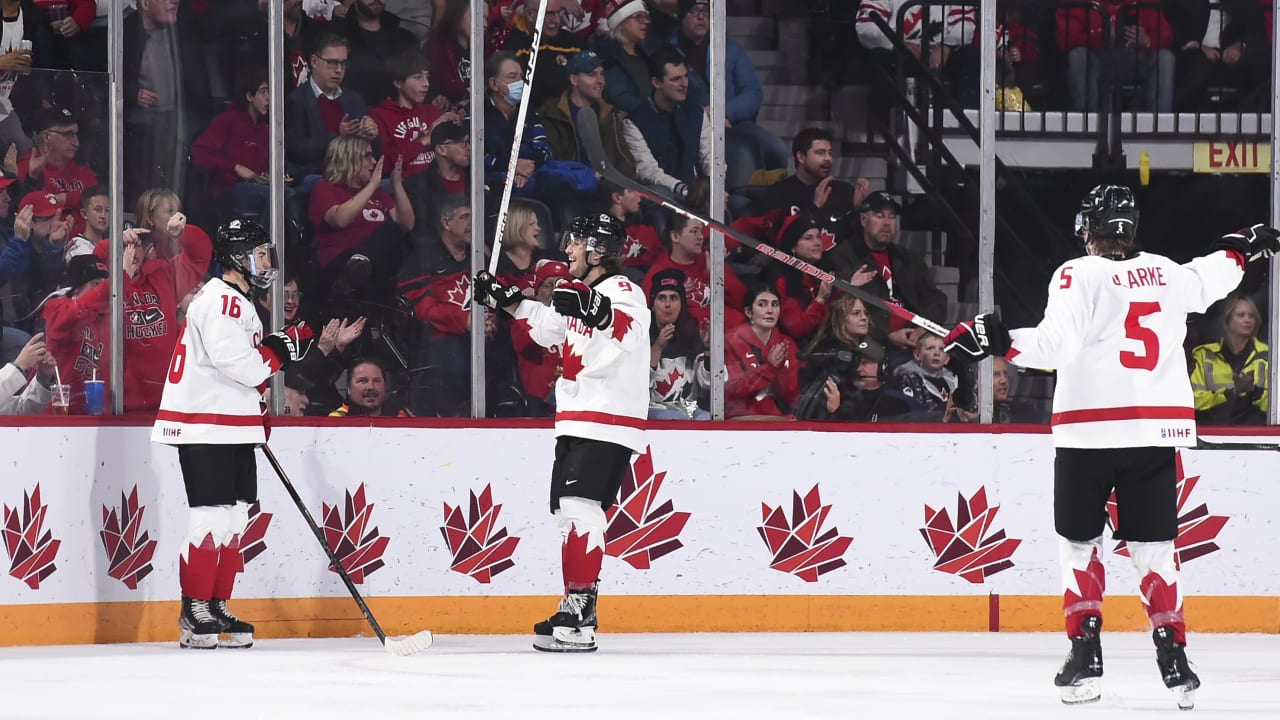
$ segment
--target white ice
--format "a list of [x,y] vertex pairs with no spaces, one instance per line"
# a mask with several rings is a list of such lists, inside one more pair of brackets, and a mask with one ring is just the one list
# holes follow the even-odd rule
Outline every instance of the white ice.
[[[1061,705],[1051,679],[1067,650],[1067,641],[1059,634],[813,633],[787,634],[600,635],[601,649],[595,654],[553,655],[532,651],[527,636],[438,636],[429,651],[410,657],[389,656],[373,638],[262,640],[251,650],[190,651],[164,644],[0,648],[0,717],[29,719],[262,718],[342,719],[475,718],[583,720],[707,718],[851,718],[1114,719],[1170,717],[1178,714],[1173,697],[1160,682],[1148,634],[1103,633],[1105,672],[1101,702],[1069,708]],[[1280,635],[1191,635],[1188,653],[1203,682],[1193,715],[1179,715],[1183,720],[1280,718]]]

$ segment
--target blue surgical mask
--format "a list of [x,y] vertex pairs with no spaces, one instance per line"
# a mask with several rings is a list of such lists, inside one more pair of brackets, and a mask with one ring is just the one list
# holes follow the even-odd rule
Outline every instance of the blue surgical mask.
[[518,80],[509,84],[506,96],[507,101],[514,105],[518,105],[522,98],[525,87],[524,80]]

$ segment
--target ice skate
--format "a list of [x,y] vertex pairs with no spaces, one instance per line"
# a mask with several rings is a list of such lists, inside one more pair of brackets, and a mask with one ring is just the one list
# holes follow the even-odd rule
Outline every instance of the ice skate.
[[246,649],[253,646],[254,626],[231,613],[227,607],[226,600],[220,599],[210,601],[209,608],[211,613],[218,621],[221,627],[221,635],[226,637],[219,639],[218,646],[224,648]]
[[191,649],[216,649],[219,644],[218,636],[221,630],[221,624],[211,611],[207,601],[182,597],[182,610],[179,621],[180,631],[180,647]]
[[598,624],[596,612],[597,585],[590,589],[570,591],[561,601],[557,612],[546,620],[534,625],[535,636],[533,645],[535,649],[548,652],[592,652],[596,650],[595,633]]
[[1153,630],[1153,638],[1156,648],[1157,664],[1165,685],[1173,692],[1179,709],[1189,710],[1194,708],[1194,697],[1196,689],[1200,686],[1200,679],[1191,669],[1185,654],[1185,645],[1176,643],[1173,627],[1163,626]]
[[1096,616],[1088,616],[1081,623],[1082,636],[1071,638],[1072,647],[1062,667],[1055,678],[1055,684],[1060,690],[1060,698],[1063,703],[1070,705],[1094,702],[1100,699],[1101,693],[1100,679],[1103,673],[1103,662],[1100,641],[1101,618]]

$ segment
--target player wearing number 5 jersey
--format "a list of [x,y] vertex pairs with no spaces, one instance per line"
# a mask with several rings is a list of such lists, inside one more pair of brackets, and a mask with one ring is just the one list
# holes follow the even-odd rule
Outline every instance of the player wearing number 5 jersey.
[[1126,540],[1151,626],[1161,678],[1183,708],[1192,708],[1199,679],[1187,663],[1182,594],[1174,545],[1177,534],[1176,447],[1196,444],[1196,429],[1193,398],[1182,347],[1187,314],[1202,312],[1240,284],[1247,261],[1268,258],[1280,248],[1279,231],[1259,225],[1220,238],[1209,254],[1182,265],[1160,255],[1138,251],[1135,239],[1139,214],[1132,193],[1126,186],[1096,186],[1085,200],[1075,223],[1088,255],[1062,264],[1051,281],[1044,319],[1036,327],[1007,331],[995,315],[984,315],[956,327],[947,338],[948,350],[974,359],[997,354],[1020,366],[1058,370],[1052,421],[1055,448],[1054,509],[1064,584],[1064,613],[1072,650],[1055,680],[1065,704],[1098,700],[1102,670],[1103,533],[1107,501],[1114,490],[1118,506],[1115,538]]
[[208,280],[190,304],[172,357],[152,435],[153,442],[176,446],[190,511],[187,542],[181,553],[179,567],[182,602],[180,645],[186,648],[251,647],[253,627],[227,610],[236,575],[243,569],[239,542],[247,525],[249,507],[258,499],[254,447],[265,442],[269,430],[261,393],[269,376],[304,356],[311,343],[311,330],[302,323],[265,336],[250,294],[252,288],[269,289],[276,275],[272,244],[265,230],[255,222],[236,220],[219,227],[214,242],[215,256],[222,268],[221,277]]

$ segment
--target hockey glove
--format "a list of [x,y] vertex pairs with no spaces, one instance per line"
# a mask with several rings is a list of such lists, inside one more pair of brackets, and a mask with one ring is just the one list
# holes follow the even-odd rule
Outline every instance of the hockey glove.
[[552,302],[555,310],[562,315],[581,319],[584,323],[590,327],[602,330],[608,328],[612,321],[611,303],[608,297],[587,287],[579,282],[567,286],[556,288],[553,293]]
[[989,356],[1004,356],[1011,346],[1011,338],[1008,330],[999,316],[993,313],[985,313],[977,316],[971,321],[962,322],[956,325],[944,340],[944,350],[961,362],[973,363]]
[[494,309],[502,309],[512,313],[515,308],[524,297],[519,288],[501,281],[485,271],[480,271],[473,280],[473,293],[476,300],[485,306]]
[[1247,263],[1259,260],[1268,260],[1274,255],[1280,252],[1280,230],[1260,223],[1223,236],[1216,241],[1212,247],[1212,251],[1223,250],[1236,251],[1245,257]]
[[259,350],[274,372],[287,368],[289,364],[303,359],[314,343],[314,335],[312,329],[304,321],[287,326],[264,337],[260,343]]

